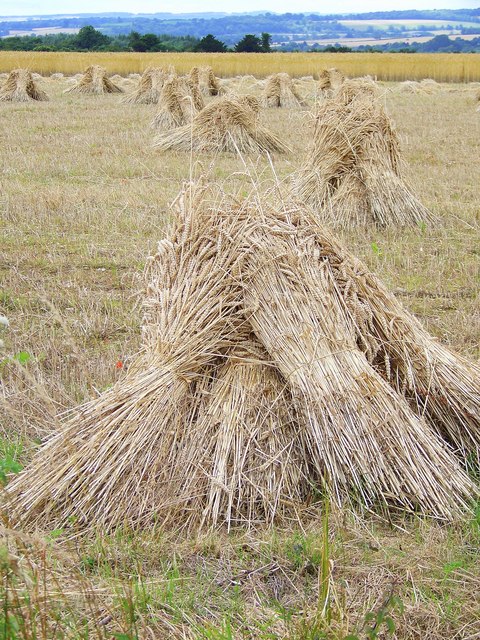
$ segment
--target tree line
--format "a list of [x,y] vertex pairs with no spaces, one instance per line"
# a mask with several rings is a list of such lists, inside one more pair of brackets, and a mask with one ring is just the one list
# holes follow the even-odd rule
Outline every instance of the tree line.
[[192,36],[174,36],[167,34],[159,35],[151,33],[141,34],[136,31],[109,37],[89,24],[80,29],[77,34],[60,33],[34,36],[11,36],[0,39],[0,50],[45,51],[105,51],[110,52],[123,51],[146,52],[246,52],[267,53],[271,51],[271,34],[263,33],[259,36],[252,34],[247,34],[230,48],[222,41],[210,34],[202,38],[196,38]]
[[[77,34],[58,33],[39,36],[12,36],[0,39],[0,50],[47,51],[101,51],[120,52],[124,51],[145,52],[206,52],[210,53],[239,52],[268,53],[272,51],[271,35],[265,32],[258,36],[254,34],[246,34],[231,48],[211,33],[200,39],[192,36],[176,36],[168,34],[159,35],[151,33],[141,34],[137,31],[113,36],[106,35],[92,26],[88,25],[81,28]],[[298,42],[276,46],[275,51],[335,52],[344,53],[359,51],[376,53],[389,52],[413,53],[420,52],[438,53],[442,52],[457,53],[480,52],[480,37],[466,40],[456,36],[453,40],[447,35],[441,34],[424,43],[415,42],[410,45],[401,40],[384,44],[366,45],[351,47],[340,44],[323,46]]]

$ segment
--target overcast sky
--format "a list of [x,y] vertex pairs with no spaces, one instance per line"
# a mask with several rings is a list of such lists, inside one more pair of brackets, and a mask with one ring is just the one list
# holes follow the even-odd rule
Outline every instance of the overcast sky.
[[312,11],[324,13],[334,12],[359,12],[384,10],[451,8],[474,8],[480,5],[480,0],[338,0],[334,3],[323,0],[224,0],[220,2],[216,0],[62,0],[0,0],[0,15],[23,15],[84,12],[123,11],[136,13],[141,12],[201,12],[208,11],[241,12],[268,10],[278,12],[305,12]]

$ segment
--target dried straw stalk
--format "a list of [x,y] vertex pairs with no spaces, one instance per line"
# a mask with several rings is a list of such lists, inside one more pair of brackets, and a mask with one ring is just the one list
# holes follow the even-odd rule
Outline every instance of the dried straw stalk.
[[337,285],[335,272],[340,255],[330,253],[330,247],[320,243],[316,225],[293,225],[265,212],[264,227],[254,236],[255,250],[249,253],[250,277],[244,277],[247,308],[251,310],[250,321],[256,335],[270,354],[289,386],[308,457],[316,471],[313,481],[318,484],[324,476],[335,502],[342,505],[352,500],[368,507],[394,505],[411,510],[417,508],[441,518],[448,517],[466,507],[473,491],[472,484],[432,426],[414,412],[406,401],[376,370],[357,346],[356,324]]
[[262,99],[264,107],[273,107],[298,108],[304,106],[304,101],[297,91],[291,78],[287,73],[278,73],[268,77],[264,87]]
[[64,91],[64,93],[76,93],[98,95],[114,93],[124,93],[123,89],[114,84],[107,76],[106,69],[98,65],[92,65],[87,67],[79,81],[69,88]]
[[404,81],[400,83],[398,88],[401,92],[414,94],[423,93],[422,87],[421,86],[419,82],[415,81]]
[[[197,107],[203,108],[203,99],[200,93],[196,93],[196,86],[188,79],[181,78],[177,76],[171,76],[164,84],[158,101],[159,109],[152,123],[154,127],[167,130],[181,126],[191,122],[194,116],[198,111]],[[190,92],[193,88],[194,95]]]
[[294,178],[294,190],[300,200],[312,205],[320,221],[336,228],[351,228],[370,225],[385,226],[412,226],[436,221],[436,217],[418,201],[402,177],[399,141],[391,121],[380,103],[374,96],[376,89],[370,82],[357,83],[351,82],[342,84],[332,98],[321,104],[317,112],[312,146],[306,162]]
[[187,508],[192,524],[215,526],[223,523],[229,528],[232,524],[239,525],[271,524],[282,515],[291,516],[292,504],[301,504],[311,492],[310,474],[307,457],[297,436],[298,427],[289,392],[282,377],[268,361],[268,356],[255,337],[247,332],[239,337],[238,346],[232,349],[212,373],[206,387],[197,389],[198,404],[187,429],[176,462],[176,473],[173,481],[178,497],[177,504]]
[[143,104],[157,104],[164,84],[167,79],[175,74],[174,68],[170,66],[166,69],[158,67],[148,67],[139,79],[137,86],[133,91],[122,98],[122,102],[126,103]]
[[256,153],[265,151],[276,152],[285,152],[289,150],[281,139],[261,125],[258,121],[258,114],[243,102],[229,97],[220,99],[207,105],[202,111],[195,116],[190,124],[160,135],[154,140],[154,146],[163,152],[168,150],[216,152],[233,152]]
[[343,73],[335,68],[331,68],[329,69],[324,69],[319,73],[319,77],[318,86],[321,91],[326,92],[337,89],[341,85],[345,79],[345,77]]
[[34,81],[30,72],[25,69],[17,69],[10,72],[5,82],[0,89],[0,101],[18,102],[41,101],[49,101],[48,95],[42,90],[38,88]]
[[355,503],[364,507],[414,509],[447,520],[461,515],[476,492],[446,440],[456,448],[459,459],[480,451],[480,369],[440,346],[361,263],[352,256],[303,208],[288,204],[284,211],[257,196],[238,203],[189,187],[180,202],[180,219],[146,269],[147,292],[144,305],[143,352],[122,380],[96,400],[79,409],[66,424],[64,430],[44,445],[29,467],[8,486],[11,514],[25,525],[64,526],[72,515],[84,526],[148,526],[154,520],[187,527],[271,523],[280,515],[298,516],[300,503],[315,489],[326,487],[336,504]]
[[336,88],[333,95],[336,101],[346,105],[361,96],[361,97],[368,98],[373,101],[377,101],[380,95],[379,87],[373,79],[368,77],[362,78],[346,79]]
[[200,87],[198,80],[196,81],[194,76],[188,75],[184,80],[188,89],[188,91],[193,101],[194,108],[197,112],[202,110],[205,106],[205,102]]
[[193,67],[190,72],[190,76],[198,85],[202,94],[206,96],[217,96],[222,95],[223,91],[219,81],[214,74],[213,69],[209,66],[204,66],[200,67]]
[[125,378],[100,397],[77,410],[66,423],[64,429],[44,445],[29,467],[28,475],[23,473],[9,485],[9,493],[16,498],[10,509],[26,524],[44,524],[45,520],[66,524],[72,515],[84,526],[100,525],[115,527],[127,522],[135,527],[149,525],[156,513],[166,518],[171,511],[178,515],[179,505],[172,478],[183,475],[184,469],[177,469],[180,442],[185,436],[197,384],[203,385],[212,364],[236,345],[243,321],[240,309],[241,291],[234,277],[242,253],[235,244],[244,241],[238,235],[239,223],[230,211],[221,212],[206,203],[200,205],[188,190],[181,205],[179,221],[168,237],[159,244],[159,254],[149,261],[146,271],[147,290],[144,307],[144,350]]
[[260,100],[256,96],[249,94],[237,97],[238,101],[251,109],[254,113],[259,114],[261,109]]

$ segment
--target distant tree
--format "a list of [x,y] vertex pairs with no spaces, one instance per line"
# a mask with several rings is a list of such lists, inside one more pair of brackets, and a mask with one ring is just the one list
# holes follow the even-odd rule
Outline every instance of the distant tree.
[[351,47],[341,45],[338,43],[334,45],[329,45],[324,48],[324,52],[341,53],[347,53],[352,51]]
[[80,49],[87,50],[97,49],[110,43],[110,38],[94,28],[93,26],[88,25],[81,28],[74,39],[75,46]]
[[446,52],[455,51],[456,47],[454,41],[451,40],[448,35],[441,34],[434,37],[430,40],[423,44],[422,50],[426,52],[440,52],[438,51]]
[[194,50],[201,52],[225,52],[227,49],[225,43],[216,38],[212,34],[208,34],[208,35],[202,38]]
[[262,40],[256,36],[252,34],[246,34],[235,46],[234,48],[236,52],[263,52],[262,44]]
[[139,32],[133,31],[129,35],[128,43],[130,48],[134,51],[138,52],[142,52],[146,51],[146,44],[143,42],[142,37]]
[[271,34],[264,32],[261,35],[262,48],[263,52],[267,53],[271,52],[271,42],[272,38]]
[[160,42],[158,36],[152,33],[147,33],[141,36],[141,40],[145,46],[145,51],[154,51],[158,46]]

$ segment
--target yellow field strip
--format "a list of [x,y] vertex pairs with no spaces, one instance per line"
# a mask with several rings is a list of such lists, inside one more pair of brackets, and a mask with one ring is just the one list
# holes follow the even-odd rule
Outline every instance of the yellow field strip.
[[336,67],[352,77],[370,74],[380,80],[395,81],[429,78],[446,82],[463,82],[480,81],[480,54],[391,54],[353,53],[347,54],[325,53],[218,54],[182,53],[95,53],[25,52],[0,52],[0,72],[7,72],[16,67],[27,67],[32,71],[46,75],[56,72],[71,74],[82,72],[89,64],[99,64],[105,67],[109,73],[117,73],[123,75],[142,72],[147,66],[164,66],[172,63],[181,74],[196,65],[211,65],[218,76],[227,77],[250,74],[261,78],[273,73],[284,71],[295,77],[317,74],[323,68]]

